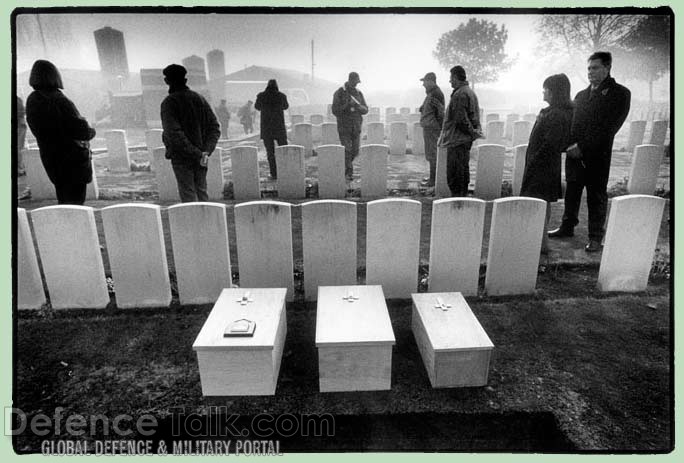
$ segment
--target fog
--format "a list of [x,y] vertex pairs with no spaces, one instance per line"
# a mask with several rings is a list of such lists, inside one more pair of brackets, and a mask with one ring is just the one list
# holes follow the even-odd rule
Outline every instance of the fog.
[[[539,38],[535,32],[537,15],[396,14],[169,14],[161,13],[29,14],[17,16],[17,74],[29,70],[34,60],[41,58],[52,60],[60,69],[100,70],[93,31],[108,26],[123,32],[130,72],[137,72],[142,68],[160,68],[191,55],[197,55],[205,59],[208,51],[220,48],[225,54],[226,74],[254,65],[293,70],[308,74],[312,73],[312,40],[313,42],[313,76],[341,85],[351,70],[359,72],[362,82],[359,88],[368,95],[376,95],[382,102],[369,101],[370,104],[388,104],[386,100],[394,96],[397,105],[418,105],[423,91],[419,78],[429,71],[435,72],[442,90],[449,91],[448,72],[432,55],[440,36],[472,17],[490,20],[509,29],[505,52],[514,60],[513,66],[501,74],[496,82],[476,84],[476,91],[491,91],[500,101],[499,107],[526,104],[530,108],[542,107],[541,84],[549,74],[564,72],[571,78],[574,93],[588,84],[584,72],[586,62],[581,58],[569,69],[551,63],[538,50]],[[669,82],[662,78],[654,87],[654,101],[669,100]],[[643,81],[628,82],[635,99],[648,99],[647,86]],[[614,63],[613,74],[618,81],[625,81],[619,69],[627,63]]]

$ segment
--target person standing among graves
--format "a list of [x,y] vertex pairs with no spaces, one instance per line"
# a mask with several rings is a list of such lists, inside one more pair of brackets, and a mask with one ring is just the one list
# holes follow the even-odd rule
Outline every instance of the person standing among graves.
[[277,83],[275,79],[268,80],[267,88],[256,96],[255,109],[260,111],[260,136],[263,141],[266,150],[271,179],[277,179],[277,168],[275,158],[275,141],[280,146],[287,145],[287,136],[283,111],[287,110],[289,106],[286,95],[279,91]]
[[[22,99],[16,95],[16,110],[17,144],[16,150],[17,156],[17,176],[26,178],[26,173],[23,157],[25,146],[25,142],[27,127],[25,115],[25,108]],[[31,191],[24,179],[24,189],[18,196],[18,200],[26,200],[31,199]]]
[[445,117],[438,145],[447,148],[447,182],[452,196],[467,196],[469,180],[469,154],[473,141],[483,136],[479,119],[480,111],[477,97],[466,79],[466,72],[462,66],[458,65],[450,69],[450,82],[453,89],[449,104],[446,110]]
[[206,178],[208,158],[214,151],[220,135],[220,127],[211,107],[204,97],[186,87],[186,70],[182,65],[172,64],[163,69],[164,81],[169,87],[169,95],[161,102],[162,137],[166,150],[166,158],[171,160],[172,166],[177,182],[181,202],[208,201]]
[[91,182],[93,175],[89,142],[97,133],[79,113],[73,102],[62,93],[63,85],[61,76],[57,68],[50,61],[38,60],[33,64],[28,83],[35,90],[27,97],[26,108],[26,117],[29,127],[36,138],[42,163],[49,178],[55,187],[58,204],[83,205],[85,201],[87,184]]
[[253,101],[249,100],[246,104],[240,107],[237,114],[240,119],[240,123],[243,125],[244,133],[248,134],[253,132],[253,118],[254,114],[252,108]]
[[332,113],[336,116],[338,132],[341,144],[345,147],[345,175],[348,181],[353,180],[353,160],[357,157],[359,153],[361,130],[363,115],[368,114],[368,107],[362,94],[356,87],[361,82],[358,72],[350,72],[346,83],[333,94]]
[[444,119],[445,101],[443,93],[436,83],[436,75],[432,72],[428,72],[421,80],[426,92],[425,100],[419,109],[421,115],[420,120],[420,124],[423,130],[425,157],[429,164],[429,176],[427,182],[427,187],[435,187],[435,181],[436,162],[437,152],[437,143],[441,130]]
[[541,110],[532,129],[526,153],[525,166],[520,195],[541,199],[547,202],[546,216],[542,244],[542,253],[548,253],[547,231],[550,214],[550,202],[554,202],[562,197],[561,182],[561,154],[569,144],[573,112],[573,107],[570,94],[571,86],[568,77],[564,74],[558,74],[548,77],[543,83],[543,99],[550,105]]
[[231,117],[230,112],[226,105],[226,100],[222,98],[218,107],[216,107],[216,115],[221,127],[221,138],[228,139],[228,131],[230,119]]
[[562,222],[559,228],[548,233],[550,238],[570,237],[574,235],[574,228],[579,222],[578,215],[583,189],[587,189],[588,223],[589,242],[585,247],[586,252],[596,252],[601,250],[607,207],[607,190],[614,137],[626,119],[630,108],[631,93],[627,88],[617,83],[610,75],[612,56],[609,52],[595,52],[588,59],[588,78],[590,85],[575,96],[575,107],[571,132],[571,146],[567,148],[566,163],[566,178],[567,184]]

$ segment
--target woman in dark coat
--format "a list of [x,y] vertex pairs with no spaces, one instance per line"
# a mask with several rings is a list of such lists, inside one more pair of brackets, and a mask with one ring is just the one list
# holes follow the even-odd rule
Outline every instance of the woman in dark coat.
[[75,106],[61,91],[63,84],[59,71],[51,62],[37,59],[31,70],[29,84],[35,90],[27,97],[26,108],[27,122],[38,143],[42,163],[50,180],[55,186],[58,204],[73,204],[82,205],[85,201],[86,185],[92,181],[91,154],[88,141],[94,137],[96,132],[79,113]]
[[286,95],[279,91],[275,78],[268,81],[266,89],[257,95],[255,106],[256,110],[260,111],[260,135],[266,149],[271,178],[277,179],[277,169],[275,159],[275,141],[280,146],[287,145],[287,137],[283,111],[288,109],[289,107]]
[[[543,99],[548,102],[549,106],[541,110],[532,129],[526,153],[526,161],[520,195],[542,199],[548,202],[554,202],[562,197],[561,178],[561,154],[567,147],[569,143],[573,111],[573,106],[570,97],[570,82],[566,74],[557,74],[549,77],[543,82]],[[547,204],[547,210],[542,245],[542,253],[548,252],[547,231],[550,214],[550,205]]]

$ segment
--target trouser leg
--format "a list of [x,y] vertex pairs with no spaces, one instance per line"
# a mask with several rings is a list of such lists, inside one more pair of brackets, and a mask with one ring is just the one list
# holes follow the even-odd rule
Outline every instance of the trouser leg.
[[267,158],[269,166],[269,173],[272,178],[277,178],[277,170],[275,158],[275,142],[274,138],[270,137],[265,137],[263,141],[266,151]]
[[[191,167],[179,164],[171,164],[176,178],[178,190],[181,202],[190,202],[197,201],[197,193],[195,189],[195,178],[193,170]],[[206,188],[206,178],[205,180],[205,190]]]
[[590,240],[601,242],[604,235],[604,226],[606,218],[608,197],[607,194],[607,179],[604,183],[602,179],[596,182],[592,181],[588,182],[586,186],[587,190],[588,224],[588,236]]
[[447,153],[447,183],[451,192],[452,196],[467,196],[469,180],[469,145],[448,146]]
[[350,177],[353,173],[353,141],[353,135],[351,130],[339,130],[338,133],[341,143],[345,149],[345,175]]
[[579,222],[578,215],[580,207],[582,192],[584,188],[584,183],[579,181],[567,181],[566,190],[564,200],[564,209],[561,226],[562,229],[568,231],[572,231]]
[[208,201],[207,179],[206,179],[208,170],[207,167],[198,166],[194,168],[193,173],[196,194],[197,196],[197,201]]
[[71,205],[83,205],[85,201],[87,184],[85,183],[74,183],[70,182],[68,183],[64,183],[56,184],[55,187],[58,204]]

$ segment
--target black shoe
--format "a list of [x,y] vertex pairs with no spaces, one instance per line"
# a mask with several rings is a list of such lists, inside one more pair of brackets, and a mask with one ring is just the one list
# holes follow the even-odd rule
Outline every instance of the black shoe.
[[599,241],[591,240],[590,240],[588,244],[585,247],[585,251],[589,253],[592,253],[601,251],[602,247],[602,246]]
[[570,237],[574,236],[574,232],[573,230],[569,230],[562,227],[549,231],[547,234],[549,238],[561,238]]

